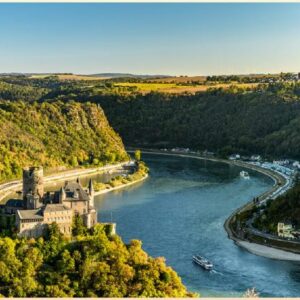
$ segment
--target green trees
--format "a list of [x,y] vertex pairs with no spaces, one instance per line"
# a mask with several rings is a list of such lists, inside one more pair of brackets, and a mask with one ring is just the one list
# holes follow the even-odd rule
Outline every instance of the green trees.
[[216,89],[198,93],[194,95],[176,95],[153,93],[145,95],[94,97],[93,101],[100,103],[104,110],[111,124],[121,135],[126,145],[134,146],[160,148],[187,147],[198,150],[208,150],[226,155],[232,153],[250,154],[257,153],[264,155],[293,157],[300,158],[300,138],[298,133],[300,129],[300,84],[282,84],[259,86],[256,90],[249,91],[225,90]]
[[133,240],[129,245],[125,245],[117,234],[113,236],[106,234],[105,226],[98,224],[88,232],[68,240],[59,234],[55,225],[51,225],[47,237],[34,240],[0,238],[0,293],[4,296],[9,297],[182,297],[191,296],[181,282],[180,278],[171,268],[166,266],[163,258],[151,258],[142,250],[140,241]]
[[0,101],[0,181],[14,178],[21,177],[23,167],[27,165],[43,165],[46,169],[55,171],[55,169],[63,166],[68,167],[86,166],[94,164],[98,165],[120,161],[128,159],[121,139],[109,125],[101,108],[94,104],[88,103],[82,104],[73,102],[65,103],[60,102],[44,103],[27,103],[19,101],[12,102]]
[[277,226],[278,222],[290,222],[298,228],[300,225],[300,185],[298,182],[293,188],[289,190],[283,195],[272,201],[268,202],[264,211],[264,214],[254,220],[254,226],[262,230],[262,229],[272,233],[277,233]]
[[136,161],[140,161],[141,159],[141,151],[139,150],[135,150],[134,156]]

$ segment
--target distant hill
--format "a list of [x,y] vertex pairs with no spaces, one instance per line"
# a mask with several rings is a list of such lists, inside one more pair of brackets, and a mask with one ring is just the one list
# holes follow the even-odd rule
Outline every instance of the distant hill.
[[126,73],[99,73],[97,74],[92,74],[88,76],[98,77],[103,78],[101,77],[108,78],[138,78],[142,79],[157,78],[163,78],[172,77],[168,75],[141,75]]
[[218,152],[224,156],[234,153],[238,153],[247,155],[254,154],[276,157],[300,158],[300,84],[278,84],[247,91],[233,88],[226,90],[214,90],[197,93],[194,95],[149,93],[145,95],[110,97],[109,101],[104,97],[94,97],[104,110],[111,124],[120,134],[125,144],[129,146],[159,147],[166,148],[181,147]]

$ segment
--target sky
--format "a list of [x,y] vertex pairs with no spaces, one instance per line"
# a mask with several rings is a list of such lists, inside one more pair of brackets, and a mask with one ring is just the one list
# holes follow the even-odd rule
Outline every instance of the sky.
[[300,3],[155,3],[26,3],[0,3],[0,73],[9,72],[42,73],[69,72],[80,74],[87,74],[111,72],[142,74],[192,75],[241,74],[258,73],[300,72]]

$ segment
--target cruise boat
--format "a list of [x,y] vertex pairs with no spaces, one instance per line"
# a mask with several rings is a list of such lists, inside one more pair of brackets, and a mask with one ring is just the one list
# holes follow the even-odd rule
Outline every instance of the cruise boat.
[[241,171],[240,174],[241,177],[245,179],[250,179],[250,177],[248,173],[249,172],[243,171]]
[[195,255],[194,257],[193,255],[193,262],[200,266],[206,270],[212,270],[213,266],[213,264],[209,261],[203,257],[199,255]]

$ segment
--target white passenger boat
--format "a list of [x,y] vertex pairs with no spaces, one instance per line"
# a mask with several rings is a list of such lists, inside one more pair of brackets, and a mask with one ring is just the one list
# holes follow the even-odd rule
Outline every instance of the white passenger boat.
[[245,179],[250,179],[250,177],[248,173],[249,172],[247,172],[243,170],[243,171],[240,172],[240,176]]
[[200,266],[206,270],[212,270],[213,266],[213,264],[209,261],[203,257],[199,255],[195,255],[194,257],[193,255],[193,262]]

